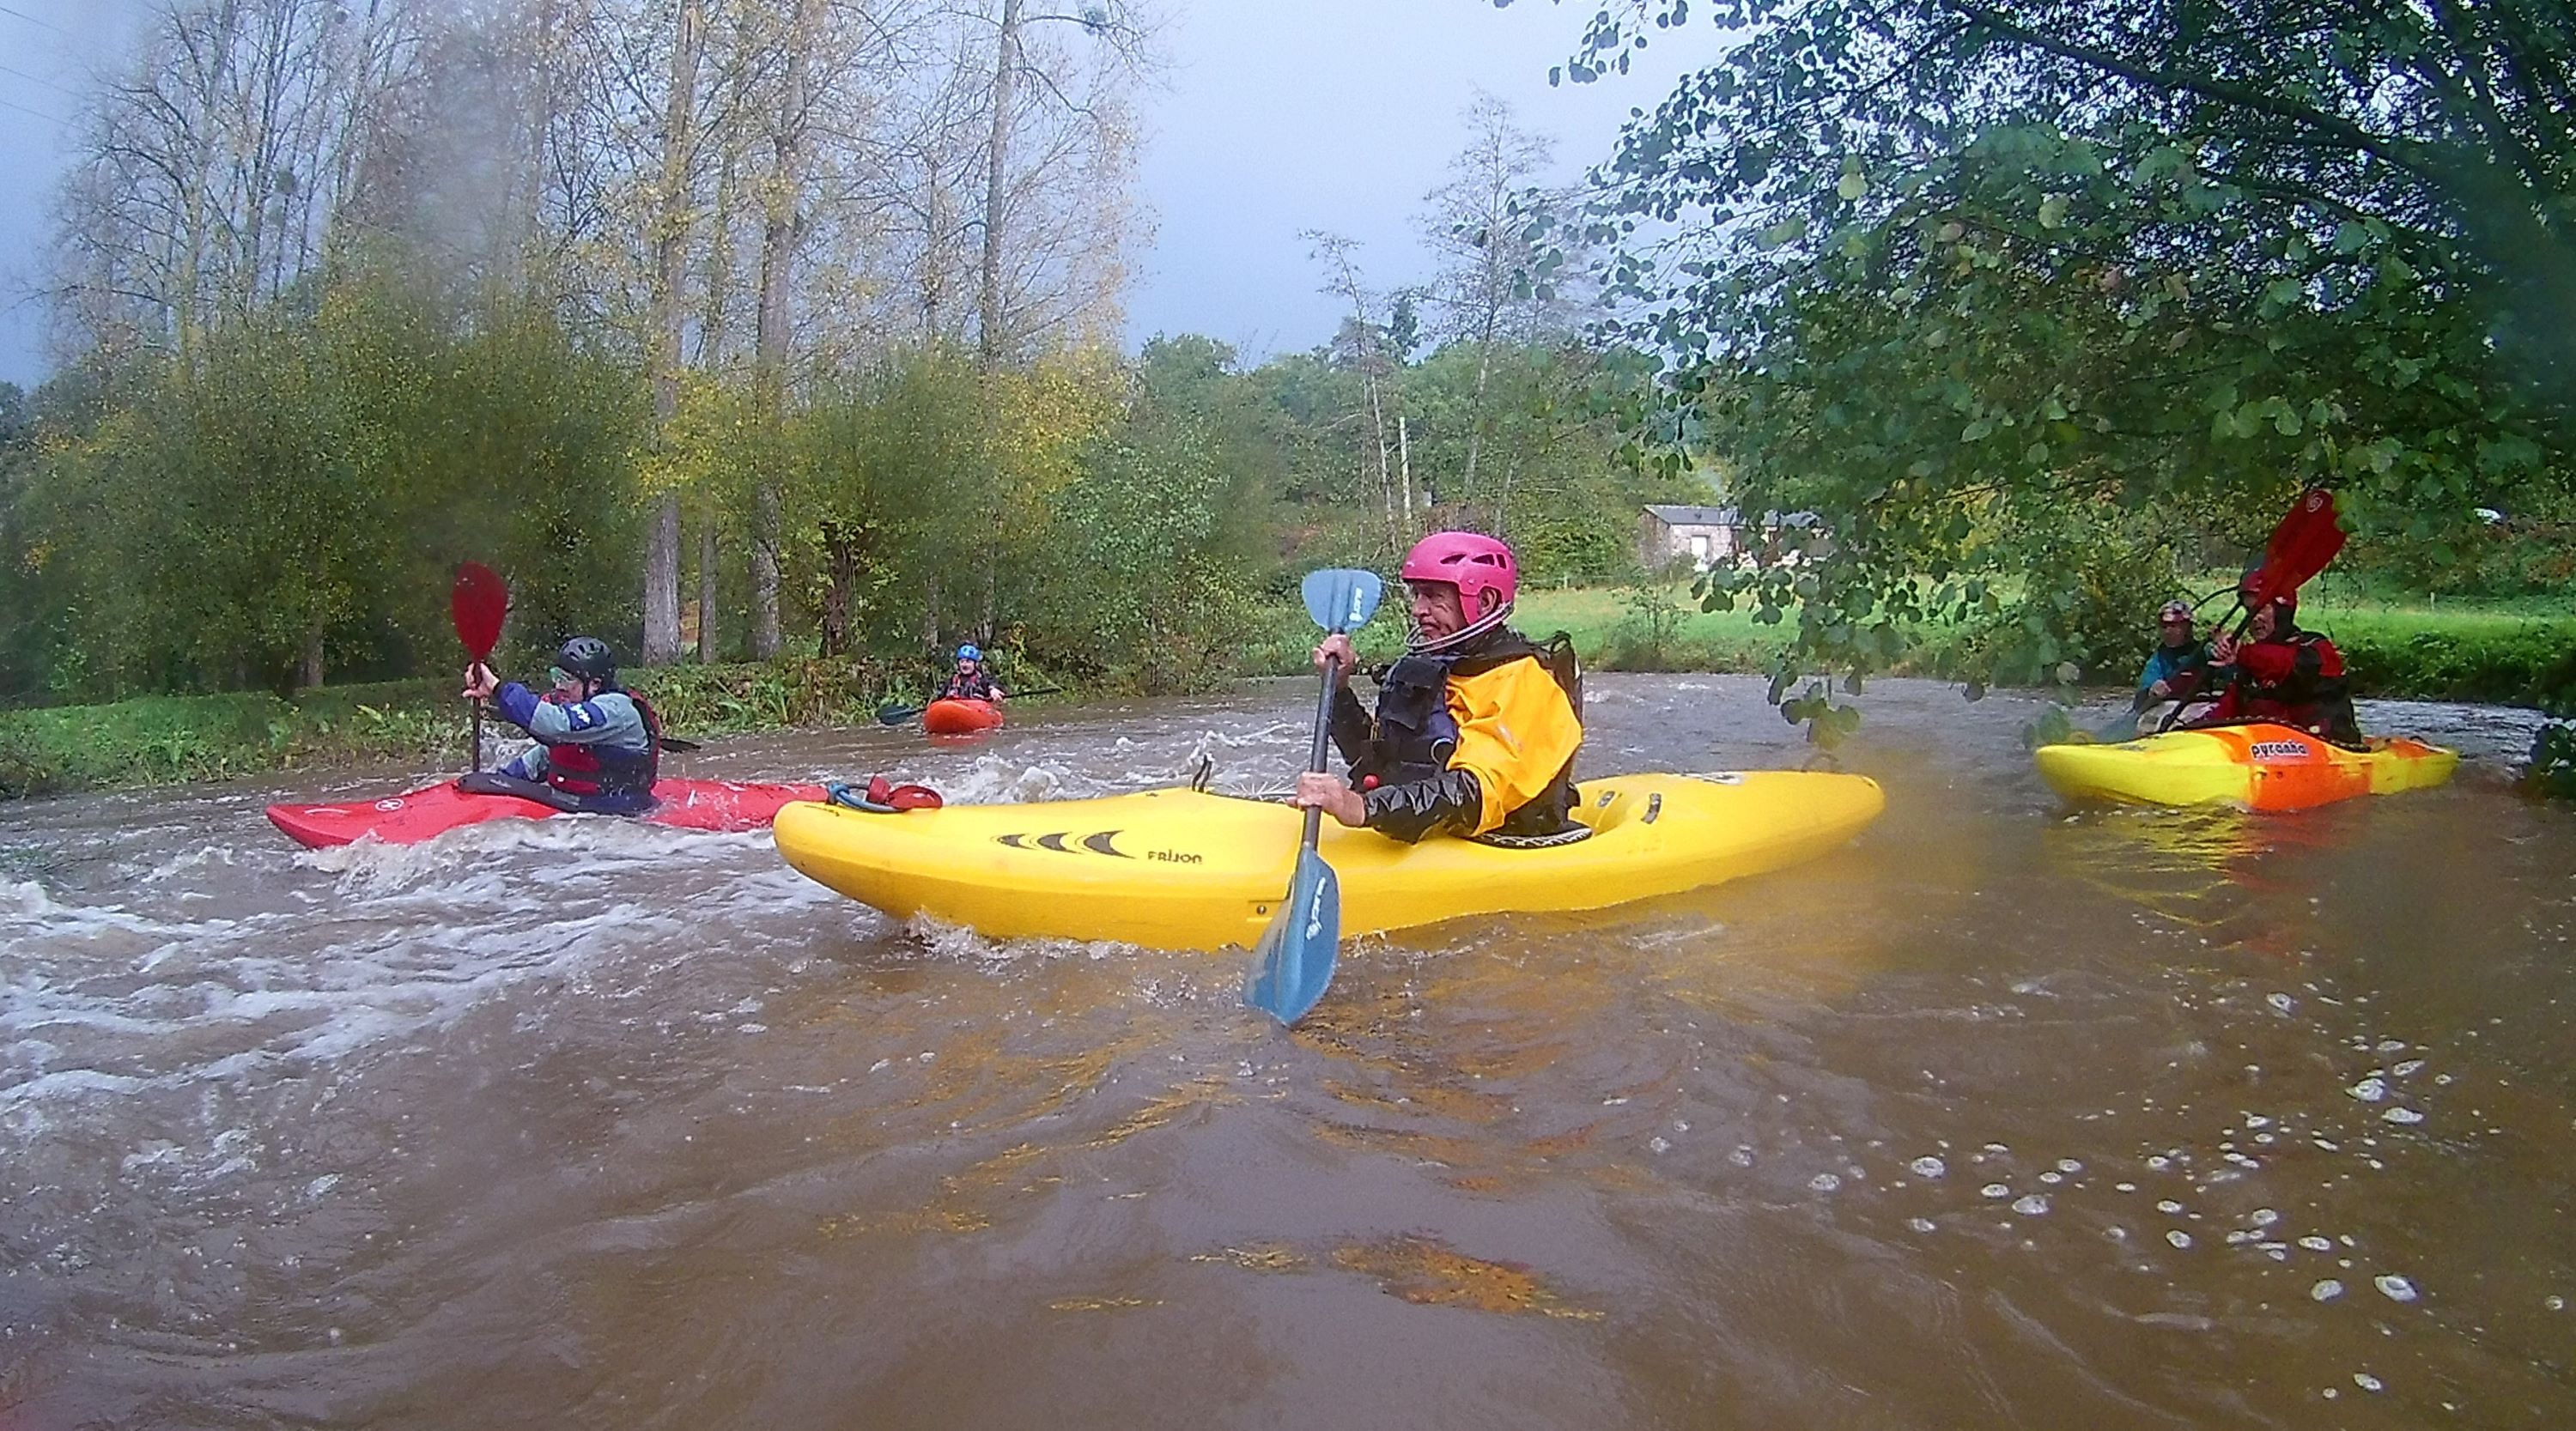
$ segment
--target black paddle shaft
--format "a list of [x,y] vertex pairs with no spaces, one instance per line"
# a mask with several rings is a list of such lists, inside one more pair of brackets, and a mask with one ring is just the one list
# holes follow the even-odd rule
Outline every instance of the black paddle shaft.
[[[1326,772],[1330,720],[1334,697],[1342,673],[1337,663],[1328,661],[1321,682],[1318,710],[1314,726],[1307,766],[1309,773],[1320,774]],[[1306,849],[1315,849],[1320,839],[1321,808],[1310,807],[1305,812],[1303,843]]]

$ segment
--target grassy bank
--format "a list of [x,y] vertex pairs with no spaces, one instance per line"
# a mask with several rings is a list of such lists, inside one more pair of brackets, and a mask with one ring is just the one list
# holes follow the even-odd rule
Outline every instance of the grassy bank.
[[[2359,692],[2367,696],[2527,705],[2576,702],[2576,615],[2523,601],[2488,608],[2462,602],[2411,604],[2313,597],[2302,607],[2302,621],[2328,634],[2345,653]],[[1534,637],[1565,629],[1593,670],[1763,672],[1790,636],[1788,624],[1761,625],[1746,611],[1712,613],[1696,610],[1683,586],[1647,593],[1621,588],[1534,590],[1523,595],[1515,625]],[[1302,611],[1282,608],[1246,648],[1246,674],[1293,674],[1305,671],[1315,632]],[[1401,648],[1404,621],[1390,605],[1360,636],[1364,659],[1390,660]],[[1946,628],[1929,637],[1899,674],[1938,674],[1951,634]],[[2093,684],[2123,685],[2134,672],[2124,667],[2088,673]],[[2137,658],[2142,663],[2153,638],[2150,613],[2142,613]]]
[[2333,610],[2302,611],[2302,621],[2328,634],[2342,651],[2358,692],[2367,696],[2460,701],[2559,708],[2576,702],[2576,617],[2520,615],[2462,610]]
[[[1537,589],[1522,594],[1513,625],[1541,641],[1557,630],[1568,632],[1589,670],[1755,673],[1764,670],[1789,637],[1788,625],[1763,626],[1746,611],[1716,613],[1697,611],[1685,587],[1676,586],[1648,594],[1622,588]],[[1246,644],[1244,675],[1288,675],[1306,672],[1317,631],[1302,609],[1281,608],[1273,612],[1256,639]],[[1406,625],[1399,590],[1390,590],[1386,605],[1356,639],[1363,661],[1384,662],[1400,654]]]
[[[468,718],[451,680],[417,680],[326,688],[286,698],[267,693],[148,697],[109,704],[0,712],[0,796],[20,797],[81,790],[141,786],[387,759],[419,759],[432,764],[461,764],[468,741]],[[671,667],[639,673],[632,683],[655,705],[671,733],[693,737],[796,726],[867,721],[889,688],[885,669],[872,662],[793,660],[778,663]]]
[[[2576,702],[2576,593],[2492,599],[2393,597],[2331,569],[2302,592],[2300,622],[2329,636],[2343,652],[2359,694],[2392,698],[2466,701],[2551,708]],[[2217,590],[2227,585],[2227,573],[2209,573],[2199,580],[2178,584],[2187,591]],[[2211,615],[2225,610],[2220,601],[2203,609]]]

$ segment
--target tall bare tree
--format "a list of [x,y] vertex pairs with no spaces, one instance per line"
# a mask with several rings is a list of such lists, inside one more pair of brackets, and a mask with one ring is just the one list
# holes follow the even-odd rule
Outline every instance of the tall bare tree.
[[149,14],[135,61],[122,77],[104,80],[86,107],[72,171],[58,200],[54,259],[60,340],[70,348],[170,349],[186,360],[207,328],[235,322],[288,293],[327,254],[335,217],[367,180],[384,113],[400,109],[399,91],[418,84],[419,6],[387,0],[354,17],[329,0],[168,0]]
[[[652,212],[653,281],[651,291],[652,381],[656,417],[666,424],[677,409],[682,378],[683,298],[695,204],[696,104],[705,26],[705,0],[672,0],[674,17],[668,81],[663,98],[660,177]],[[681,533],[679,493],[667,492],[658,497],[648,538],[645,574],[642,662],[651,665],[676,661],[682,648],[679,606]]]
[[[1385,538],[1390,551],[1400,549],[1416,520],[1408,467],[1400,474],[1394,460],[1389,429],[1390,414],[1400,390],[1399,363],[1388,339],[1387,324],[1377,316],[1383,298],[1368,287],[1356,259],[1357,240],[1335,233],[1312,229],[1303,235],[1326,272],[1323,291],[1341,299],[1350,307],[1331,346],[1336,361],[1361,376],[1375,459],[1375,473],[1384,511]],[[1401,514],[1399,519],[1399,475],[1402,479]]]
[[[732,532],[749,536],[751,650],[781,649],[785,502],[768,458],[738,468],[670,446],[711,440],[691,419],[693,369],[717,402],[747,401],[773,429],[804,400],[807,374],[847,370],[922,339],[970,345],[990,375],[1057,348],[1110,338],[1142,217],[1129,203],[1137,138],[1127,98],[1154,66],[1147,0],[1140,0],[520,0],[158,0],[133,66],[93,96],[57,226],[58,330],[67,350],[193,353],[206,331],[327,290],[310,281],[335,254],[377,244],[445,284],[480,285],[549,307],[586,340],[614,350],[645,378],[674,489],[652,499],[642,586],[645,663],[678,658],[684,548],[694,546],[701,658],[718,650],[717,580]],[[754,476],[740,489],[707,473]]]
[[[816,106],[812,76],[827,17],[824,0],[789,0],[793,18],[786,28],[780,93],[770,128],[772,163],[765,185],[755,366],[763,411],[774,419],[785,410],[790,337],[790,303],[797,252],[804,234],[809,136]],[[753,613],[752,651],[760,660],[776,657],[782,645],[779,604],[781,516],[777,473],[764,470],[757,484],[752,535]]]
[[[978,290],[978,358],[985,371],[993,371],[1046,329],[1084,316],[1092,295],[1117,291],[1123,271],[1106,283],[1084,281],[1083,265],[1105,259],[1115,269],[1132,217],[1107,200],[1124,186],[1100,183],[1099,168],[1123,169],[1134,148],[1121,91],[1157,65],[1155,18],[1138,0],[1092,0],[1076,14],[1028,9],[1024,0],[998,0],[985,151]],[[1067,223],[1073,213],[1051,204],[1069,179],[1097,184],[1084,222]],[[1040,43],[1032,28],[1044,25],[1072,31],[1068,43]]]
[[1471,504],[1477,497],[1478,466],[1489,427],[1488,398],[1498,342],[1529,339],[1546,304],[1537,296],[1545,280],[1535,271],[1540,260],[1537,226],[1544,221],[1551,200],[1533,190],[1552,163],[1552,141],[1521,129],[1508,102],[1479,91],[1464,113],[1470,141],[1451,161],[1447,179],[1428,195],[1422,226],[1426,239],[1443,261],[1430,294],[1439,337],[1473,345],[1477,362],[1460,496]]

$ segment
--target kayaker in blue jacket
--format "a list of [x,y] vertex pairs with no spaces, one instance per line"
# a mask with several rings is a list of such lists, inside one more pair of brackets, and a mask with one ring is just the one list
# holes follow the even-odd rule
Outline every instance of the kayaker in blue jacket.
[[2161,701],[2179,699],[2198,688],[2209,666],[2209,651],[2196,637],[2193,607],[2177,599],[2164,604],[2159,613],[2159,644],[2147,661],[2138,679],[2139,708]]
[[955,668],[936,699],[980,701],[999,706],[1005,698],[1005,692],[993,679],[983,664],[981,648],[969,642],[957,648]]
[[629,815],[651,811],[661,738],[658,719],[645,699],[619,689],[614,651],[599,639],[582,635],[562,644],[550,673],[553,689],[542,698],[518,682],[501,683],[488,667],[478,662],[467,672],[466,696],[491,702],[502,717],[522,729],[539,744],[497,772],[478,772],[459,779],[458,787],[471,793],[517,795],[569,811]]

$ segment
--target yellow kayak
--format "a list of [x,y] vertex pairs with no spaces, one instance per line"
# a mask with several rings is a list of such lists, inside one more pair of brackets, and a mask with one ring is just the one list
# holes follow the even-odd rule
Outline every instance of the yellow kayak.
[[[1253,945],[1288,889],[1303,817],[1284,804],[1174,788],[1087,800],[877,813],[806,801],[784,807],[773,829],[779,850],[792,867],[835,890],[899,917],[924,914],[996,937],[1067,937],[1182,950]],[[1879,814],[1885,799],[1874,780],[1838,774],[1753,772],[1698,775],[1647,774],[1585,782],[1577,816],[1596,833],[1574,844],[1513,850],[1459,838],[1433,837],[1413,846],[1326,820],[1319,850],[1338,876],[1343,930],[1355,934],[1498,912],[1585,910],[1694,889],[1804,861],[1841,845]]]
[[2034,754],[2043,777],[2061,796],[2168,805],[2225,804],[2259,812],[2305,809],[2353,797],[2433,787],[2448,782],[2458,763],[2458,753],[2408,738],[2372,739],[2365,750],[2347,749],[2286,726],[2258,723],[2181,731],[2110,745],[2065,744],[2040,747]]

